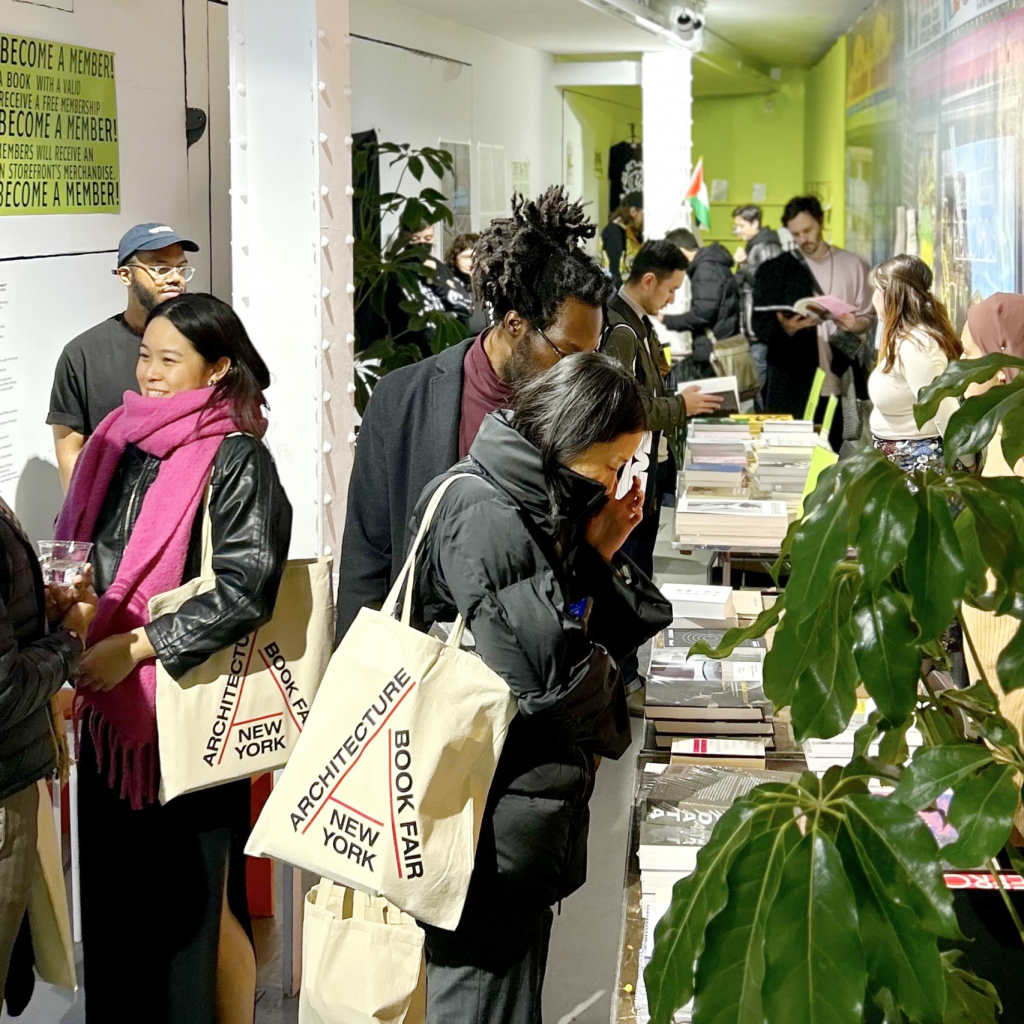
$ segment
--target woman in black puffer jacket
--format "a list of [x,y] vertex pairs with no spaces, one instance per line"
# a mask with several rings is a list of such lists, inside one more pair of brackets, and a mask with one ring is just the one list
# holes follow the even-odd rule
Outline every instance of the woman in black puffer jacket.
[[[591,354],[571,356],[519,390],[514,414],[492,414],[484,422],[467,459],[450,472],[473,474],[454,482],[442,501],[426,538],[415,588],[417,624],[422,628],[462,615],[483,661],[505,679],[518,701],[485,812],[469,896],[456,932],[427,928],[428,1024],[524,1024],[538,1020],[552,905],[585,882],[588,806],[600,757],[618,758],[631,744],[624,686],[616,662],[671,622],[670,604],[618,549],[642,518],[643,498],[638,479],[621,501],[614,498],[621,473],[634,455],[647,424],[643,395],[635,379],[610,357]],[[439,481],[426,488],[413,518],[413,531]]]
[[[30,884],[36,861],[37,782],[55,772],[59,746],[49,702],[78,665],[88,627],[95,612],[95,597],[87,578],[81,578],[75,597],[89,597],[89,601],[62,603],[53,588],[48,596],[33,548],[12,510],[0,499],[0,1008],[4,1000],[4,987],[12,951],[27,907]],[[49,622],[60,623],[51,633]]]

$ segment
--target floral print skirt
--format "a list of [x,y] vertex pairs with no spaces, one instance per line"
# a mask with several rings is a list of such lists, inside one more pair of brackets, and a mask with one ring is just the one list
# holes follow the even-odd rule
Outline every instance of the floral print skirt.
[[888,460],[904,471],[909,473],[918,470],[932,469],[938,471],[944,471],[946,467],[944,455],[943,440],[940,436],[927,438],[891,440],[873,436],[872,440],[874,448],[884,454]]

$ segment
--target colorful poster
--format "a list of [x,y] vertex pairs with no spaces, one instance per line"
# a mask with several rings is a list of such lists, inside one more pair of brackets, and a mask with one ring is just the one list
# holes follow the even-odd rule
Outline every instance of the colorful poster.
[[945,31],[950,32],[960,28],[981,15],[1007,4],[1011,0],[944,0],[946,8]]
[[848,37],[848,71],[847,108],[849,113],[880,103],[889,98],[893,90],[895,73],[896,6],[891,0],[885,0],[858,20]]
[[116,213],[120,211],[119,150],[114,53],[74,45],[0,34],[0,216],[55,214]]

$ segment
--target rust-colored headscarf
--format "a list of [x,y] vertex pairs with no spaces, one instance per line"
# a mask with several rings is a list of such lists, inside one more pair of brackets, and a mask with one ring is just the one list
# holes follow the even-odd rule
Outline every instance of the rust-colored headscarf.
[[[981,303],[970,308],[968,315],[968,324],[972,340],[984,355],[1002,352],[1024,359],[1024,295],[1004,293],[996,293]],[[1005,369],[1006,381],[1014,379],[1018,371],[1014,369]]]

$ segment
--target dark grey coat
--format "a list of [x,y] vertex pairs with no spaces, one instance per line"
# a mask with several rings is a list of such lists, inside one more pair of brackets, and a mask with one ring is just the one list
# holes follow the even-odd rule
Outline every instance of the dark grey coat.
[[51,773],[56,765],[49,701],[76,667],[82,648],[81,642],[62,629],[48,635],[42,574],[31,544],[11,512],[0,501],[0,802]]
[[[621,554],[611,566],[583,539],[586,522],[606,502],[603,486],[561,467],[555,483],[560,502],[553,515],[540,453],[498,413],[486,417],[467,459],[451,470],[477,477],[455,481],[444,496],[423,545],[414,592],[415,624],[422,628],[462,613],[482,660],[506,681],[519,703],[492,786],[479,843],[473,882],[474,893],[493,895],[497,906],[544,907],[571,893],[585,881],[589,797],[593,789],[594,755],[617,758],[630,746],[630,730],[623,683],[616,662],[671,622],[671,607],[652,583]],[[411,521],[413,531],[439,479],[426,488]],[[588,598],[589,616],[581,615]]]

